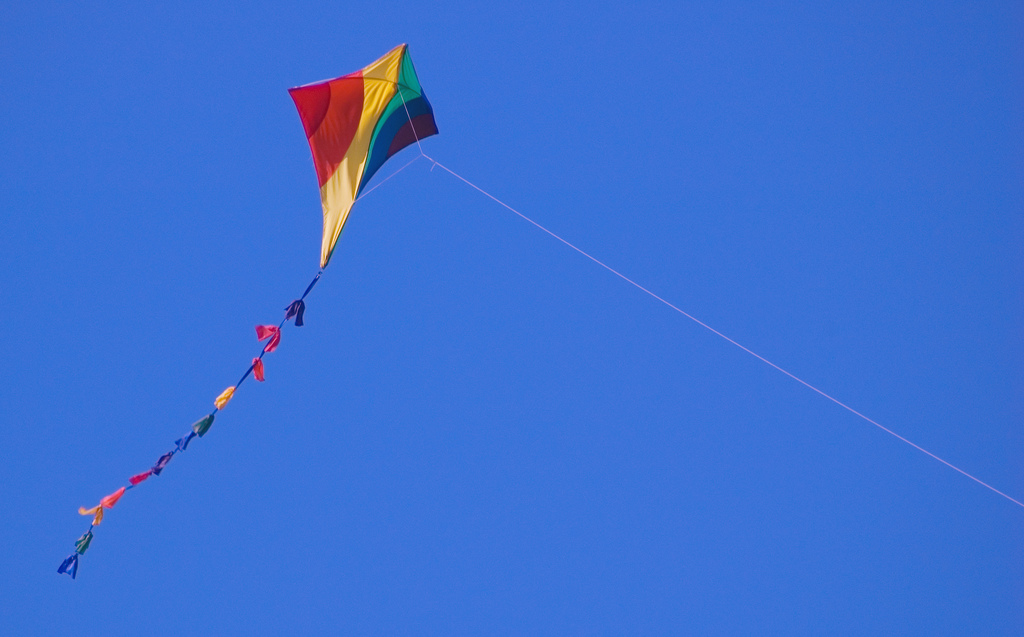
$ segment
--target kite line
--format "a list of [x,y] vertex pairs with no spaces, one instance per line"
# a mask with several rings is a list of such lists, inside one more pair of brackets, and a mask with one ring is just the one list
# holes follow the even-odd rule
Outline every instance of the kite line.
[[654,299],[743,351],[853,414],[919,451],[1024,509],[1023,503],[881,424],[745,346],[678,307],[555,233],[441,163],[423,153],[421,148],[421,155],[435,166],[440,168],[540,230]]

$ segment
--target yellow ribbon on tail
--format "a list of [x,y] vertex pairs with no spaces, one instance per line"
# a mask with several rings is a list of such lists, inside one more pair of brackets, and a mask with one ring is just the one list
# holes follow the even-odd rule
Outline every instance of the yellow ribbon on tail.
[[222,409],[226,406],[233,396],[235,390],[235,386],[231,386],[224,390],[215,400],[215,405],[218,410]]
[[93,508],[87,509],[81,506],[79,510],[80,515],[93,515],[94,517],[92,524],[94,526],[99,525],[103,519],[104,509],[108,509],[113,507],[123,495],[126,491],[126,487],[122,487],[113,493],[102,498],[99,504]]
[[80,506],[79,511],[80,515],[95,515],[91,525],[96,526],[100,524],[103,518],[103,509],[102,505],[98,505],[90,509],[86,509]]

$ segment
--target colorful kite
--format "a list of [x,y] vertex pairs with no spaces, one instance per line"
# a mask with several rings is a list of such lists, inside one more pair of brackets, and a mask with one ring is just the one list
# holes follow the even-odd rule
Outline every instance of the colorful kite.
[[371,178],[386,160],[402,149],[437,132],[431,107],[423,94],[405,44],[360,71],[335,79],[291,89],[290,94],[296,105],[309,142],[319,183],[324,216],[324,224],[320,268],[326,267],[354,202]]
[[362,70],[334,79],[290,89],[309,143],[320,188],[324,222],[319,270],[300,298],[286,306],[284,319],[277,325],[256,326],[257,340],[268,342],[236,384],[229,387],[216,397],[213,410],[193,424],[189,433],[176,441],[173,449],[160,457],[150,469],[128,478],[129,484],[106,496],[95,507],[78,509],[81,515],[92,516],[90,527],[75,543],[75,551],[64,560],[57,572],[76,577],[80,558],[90,546],[94,528],[101,523],[105,510],[113,507],[125,493],[153,475],[158,477],[177,452],[184,452],[194,437],[203,437],[210,429],[217,413],[227,405],[237,389],[251,374],[260,382],[265,381],[263,357],[277,348],[281,341],[281,331],[287,321],[293,319],[296,327],[303,326],[306,297],[321,276],[333,252],[352,207],[372,177],[388,159],[406,147],[438,132],[431,107],[424,95],[408,52],[408,45],[402,44]]

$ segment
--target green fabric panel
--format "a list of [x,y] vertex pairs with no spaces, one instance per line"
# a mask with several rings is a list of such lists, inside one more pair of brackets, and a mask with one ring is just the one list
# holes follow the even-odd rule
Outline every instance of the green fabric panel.
[[85,534],[78,539],[75,544],[76,548],[76,552],[80,554],[84,554],[89,547],[93,536],[93,534],[91,530]]
[[[385,109],[376,123],[369,147],[371,155],[377,142],[381,127],[396,110],[405,110],[405,103],[421,95],[422,89],[408,53],[407,48],[402,59],[399,74],[397,92]],[[386,140],[389,145],[391,140]]]
[[193,431],[200,437],[204,436],[207,431],[209,430],[213,423],[214,419],[214,414],[211,413],[195,423],[192,426]]
[[411,61],[411,57],[406,48],[402,61],[399,74],[399,84],[406,86],[418,94],[422,92],[421,86],[418,80],[418,77]]

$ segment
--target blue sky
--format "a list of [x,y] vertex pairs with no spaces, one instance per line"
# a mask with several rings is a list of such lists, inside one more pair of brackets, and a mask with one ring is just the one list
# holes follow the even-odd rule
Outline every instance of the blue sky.
[[[1024,215],[1024,16],[1014,3],[657,3],[179,3],[162,9],[127,3],[17,3],[6,7],[0,30],[0,288],[7,355],[0,369],[0,418],[8,456],[0,467],[0,505],[8,516],[0,572],[0,620],[12,634],[1012,634],[1024,633],[1024,510],[821,398],[606,272],[421,159],[357,204],[329,267],[311,295],[303,329],[288,328],[260,386],[247,381],[205,437],[108,512],[74,582],[54,571],[88,523],[77,514],[164,454],[259,351],[252,326],[276,321],[317,270],[322,215],[309,149],[286,88],[357,70],[406,41],[441,131],[423,143],[425,152],[581,248],[756,352],[1013,497],[1024,498],[1024,339]],[[382,168],[378,181],[417,155],[413,147]]]

